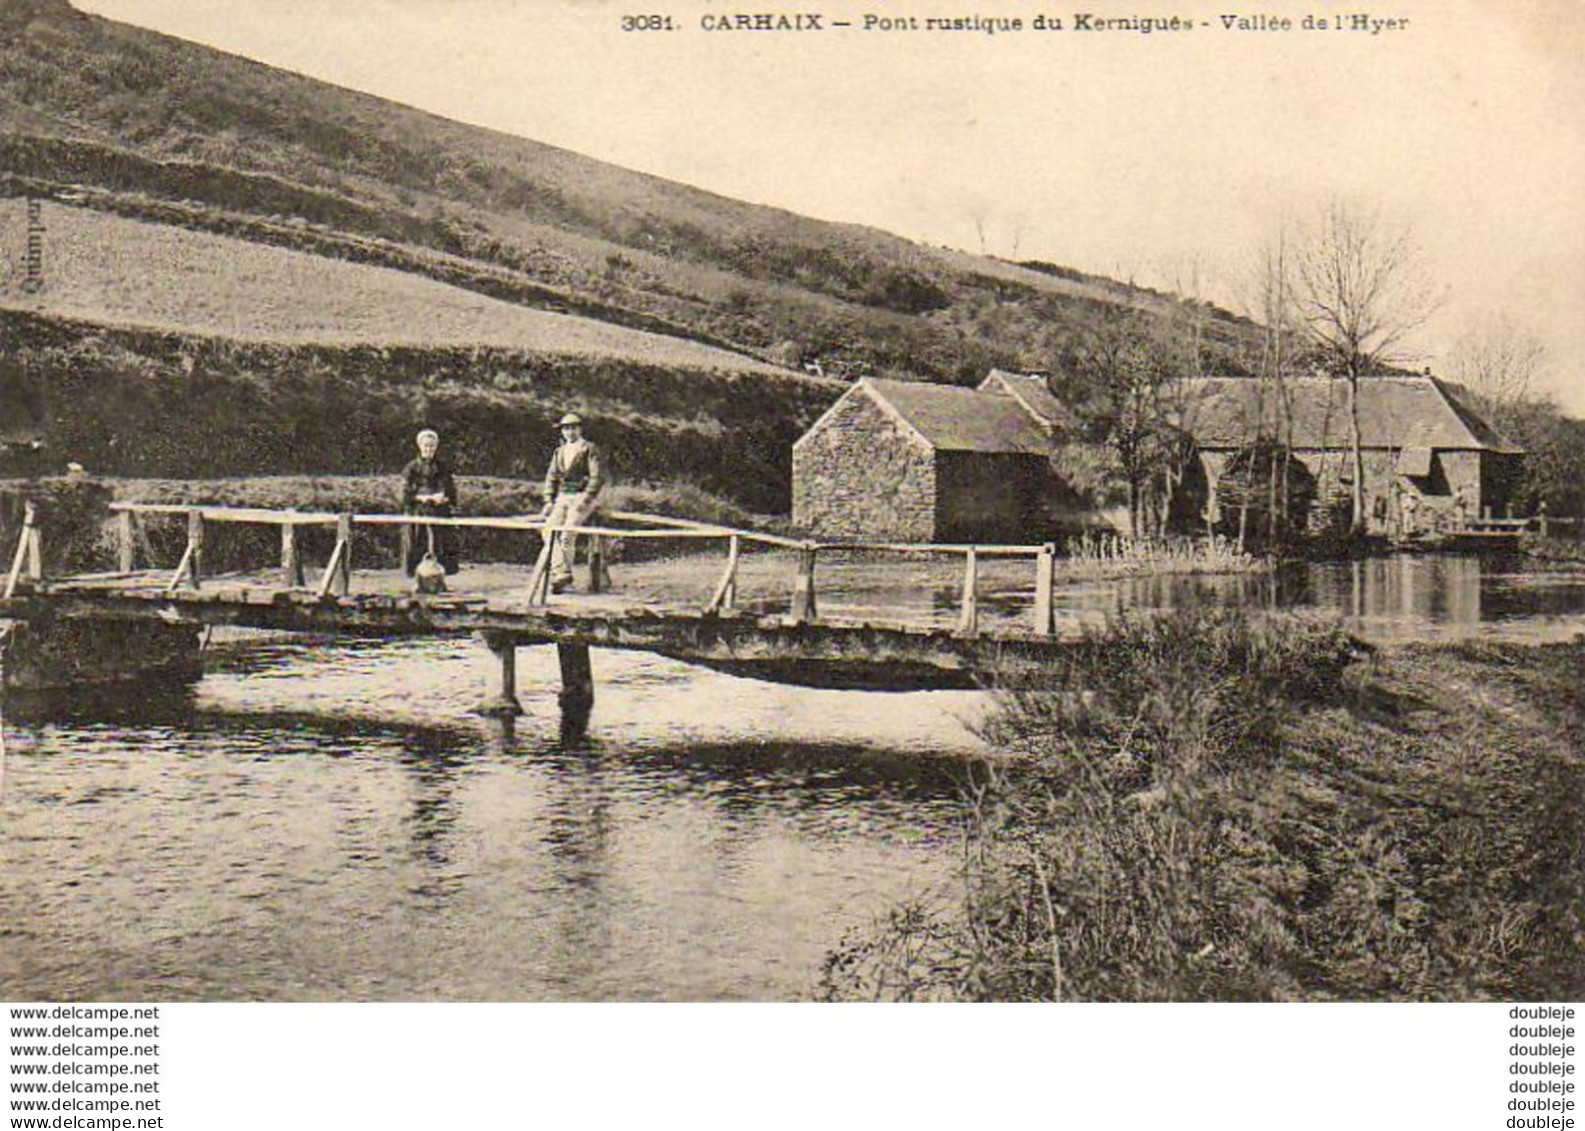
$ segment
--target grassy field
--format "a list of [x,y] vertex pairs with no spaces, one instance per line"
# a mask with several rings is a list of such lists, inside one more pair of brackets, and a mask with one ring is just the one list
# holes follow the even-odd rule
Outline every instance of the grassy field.
[[[629,359],[652,365],[776,375],[784,372],[749,358],[676,337],[642,332],[587,318],[526,308],[401,271],[335,260],[224,236],[139,221],[49,202],[41,206],[45,285],[37,295],[24,294],[15,274],[0,281],[0,304],[102,323],[121,324],[259,342],[492,347],[592,358]],[[0,200],[0,251],[9,261],[22,258],[27,220],[23,199]]]

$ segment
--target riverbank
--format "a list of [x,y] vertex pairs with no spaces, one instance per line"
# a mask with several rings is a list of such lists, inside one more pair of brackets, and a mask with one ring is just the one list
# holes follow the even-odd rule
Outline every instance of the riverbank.
[[1347,637],[1320,621],[1260,622],[1203,614],[1125,627],[1097,637],[1046,690],[1005,700],[987,735],[1016,765],[982,782],[966,806],[971,849],[955,889],[896,908],[877,931],[850,940],[830,956],[824,990],[828,998],[1015,1000],[1572,1000],[1585,991],[1579,957],[1585,938],[1585,642],[1543,646],[1477,643],[1407,646],[1350,655]]

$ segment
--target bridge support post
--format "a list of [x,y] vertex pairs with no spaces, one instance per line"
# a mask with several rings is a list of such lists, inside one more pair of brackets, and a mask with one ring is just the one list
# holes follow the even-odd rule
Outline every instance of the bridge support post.
[[476,713],[497,718],[514,717],[524,712],[516,693],[516,643],[513,638],[495,633],[480,633],[479,637],[490,654],[486,667],[486,695],[476,709]]
[[586,736],[594,701],[594,686],[588,645],[572,643],[558,643],[557,648],[562,684],[558,699],[561,711],[560,726],[561,741],[564,745],[578,743]]
[[561,688],[559,700],[564,716],[580,715],[586,720],[594,701],[594,688],[589,645],[574,643],[557,643],[557,650],[561,679]]

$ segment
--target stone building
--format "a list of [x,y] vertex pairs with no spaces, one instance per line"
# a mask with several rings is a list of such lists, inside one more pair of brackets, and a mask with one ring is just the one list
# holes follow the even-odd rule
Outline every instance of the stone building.
[[1049,524],[1051,500],[1058,495],[1049,469],[1054,429],[1060,426],[1061,409],[1039,378],[994,372],[979,389],[870,378],[859,380],[793,446],[793,522],[821,536],[924,542],[975,542],[1040,540]]
[[[1367,532],[1397,537],[1457,529],[1487,513],[1501,516],[1511,503],[1518,478],[1520,450],[1497,434],[1451,387],[1428,374],[1364,377],[1358,391]],[[1288,379],[1282,387],[1245,378],[1204,378],[1191,382],[1185,402],[1185,428],[1194,438],[1206,476],[1211,519],[1218,518],[1219,484],[1235,456],[1262,438],[1290,447],[1318,512],[1351,510],[1353,467],[1347,383],[1339,378],[1309,376]],[[1317,512],[1310,523],[1312,527],[1324,517]]]

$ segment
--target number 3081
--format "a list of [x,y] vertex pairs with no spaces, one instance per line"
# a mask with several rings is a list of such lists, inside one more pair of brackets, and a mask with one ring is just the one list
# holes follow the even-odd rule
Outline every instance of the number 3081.
[[671,16],[663,15],[626,15],[621,18],[621,30],[626,31],[650,31],[673,30],[673,21]]

